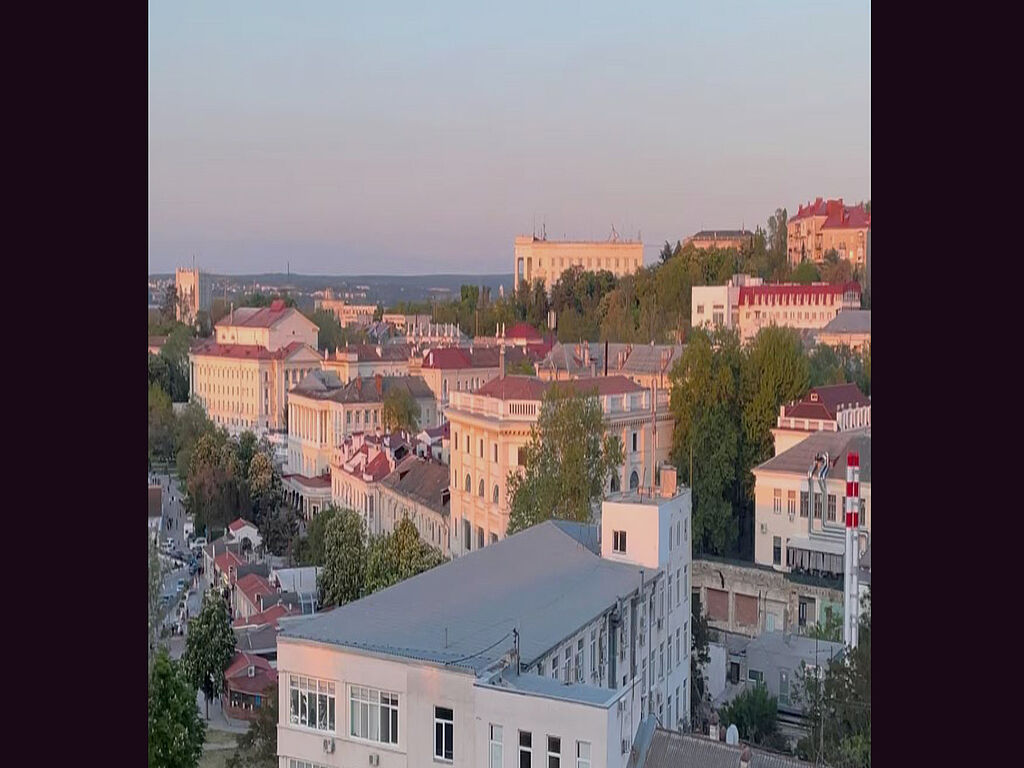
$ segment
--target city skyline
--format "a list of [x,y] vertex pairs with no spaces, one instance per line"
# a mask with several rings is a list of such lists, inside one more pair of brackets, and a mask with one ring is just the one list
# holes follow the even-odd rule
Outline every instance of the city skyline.
[[418,9],[335,8],[322,3],[279,11],[265,4],[222,4],[211,8],[185,3],[150,6],[150,273],[165,273],[192,262],[220,275],[292,271],[301,274],[510,274],[514,236],[545,229],[549,238],[605,240],[614,227],[623,238],[644,237],[644,263],[654,262],[662,242],[680,240],[702,228],[761,227],[777,207],[790,211],[816,197],[843,197],[848,204],[870,199],[870,4],[715,4],[693,9],[666,4],[629,14],[604,2],[575,9],[523,5],[497,10],[453,3],[433,15]]

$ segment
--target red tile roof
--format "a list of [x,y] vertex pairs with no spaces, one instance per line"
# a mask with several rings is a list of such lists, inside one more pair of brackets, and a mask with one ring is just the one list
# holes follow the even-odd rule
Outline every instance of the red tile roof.
[[[493,379],[476,390],[473,394],[493,397],[503,400],[540,400],[555,382],[543,381],[535,377],[525,376],[507,376]],[[623,376],[596,377],[557,382],[560,387],[568,387],[582,393],[596,392],[598,396],[621,394],[644,391],[643,387]]]
[[533,339],[540,340],[542,337],[539,331],[528,323],[522,322],[516,324],[505,332],[505,338],[510,339]]
[[[438,369],[498,368],[500,361],[500,351],[498,346],[468,348],[462,347],[450,347],[430,349],[424,356],[423,368]],[[506,353],[506,366],[528,357],[527,353],[521,347],[509,345],[505,347]]]
[[371,461],[363,468],[363,474],[369,474],[374,482],[381,480],[391,471],[390,465],[387,454],[382,451]]
[[831,211],[825,221],[821,226],[821,229],[855,229],[870,228],[870,215],[859,206],[842,208]]
[[214,559],[215,568],[224,573],[229,573],[232,567],[236,568],[244,564],[244,561],[239,558],[234,552],[226,551]]
[[[377,346],[366,344],[360,344],[340,348],[336,351],[340,355],[355,354],[358,362],[370,362],[389,361],[396,362],[407,361],[410,356],[410,348],[405,345],[394,344]],[[331,356],[328,360],[333,359]]]
[[282,480],[291,480],[305,487],[313,489],[330,489],[331,483],[329,476],[309,477],[299,474],[288,474],[282,476]]
[[280,603],[274,605],[262,612],[249,616],[248,618],[240,617],[234,620],[233,627],[242,627],[272,625],[278,629],[278,619],[286,616],[297,615],[301,613],[299,609]]
[[256,527],[254,524],[248,521],[243,518],[239,518],[229,523],[228,528],[233,532],[235,532],[247,525],[254,528]]
[[214,341],[201,341],[190,348],[191,355],[202,356],[224,357],[240,359],[256,359],[260,360],[285,359],[298,349],[307,345],[299,341],[294,341],[272,352],[260,345],[234,344],[219,344]]
[[[248,693],[261,693],[276,683],[278,678],[277,672],[265,658],[254,654],[250,654],[243,651],[236,654],[225,673],[225,680],[227,689]],[[254,667],[254,676],[250,678],[247,671],[250,666]]]
[[255,573],[249,573],[236,581],[236,586],[246,597],[251,604],[259,607],[258,596],[272,594],[276,591],[269,583],[267,579]]
[[767,299],[775,299],[775,303],[794,303],[790,302],[779,302],[778,299],[785,297],[789,298],[802,296],[812,298],[834,296],[840,297],[848,291],[853,291],[859,295],[861,291],[859,283],[852,281],[845,284],[832,284],[816,283],[808,285],[796,283],[768,284],[757,286],[741,286],[739,296],[739,305],[749,305],[755,303],[758,296],[762,297],[762,303]]
[[785,407],[785,417],[790,418],[817,419],[835,421],[839,405],[850,405],[861,406],[870,405],[870,401],[859,389],[855,383],[834,384],[812,388],[803,399]]
[[294,314],[302,315],[297,309],[286,307],[283,300],[278,299],[273,301],[269,307],[247,307],[237,309],[222,318],[216,325],[229,326],[258,327],[268,328],[275,325],[283,319]]

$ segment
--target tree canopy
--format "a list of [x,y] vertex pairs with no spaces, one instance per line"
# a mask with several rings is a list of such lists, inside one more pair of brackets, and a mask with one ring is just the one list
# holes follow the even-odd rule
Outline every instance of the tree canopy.
[[248,498],[242,464],[231,442],[221,433],[211,433],[199,438],[189,460],[186,505],[189,513],[194,515],[196,530],[209,526],[213,528],[223,528],[239,514]]
[[513,470],[509,475],[510,518],[508,532],[514,533],[551,518],[590,522],[594,504],[600,501],[611,473],[619,468],[624,460],[622,445],[617,437],[605,434],[601,406],[598,399],[585,392],[555,383],[545,394],[537,424],[531,429],[531,439],[524,450],[524,473]]
[[202,690],[206,699],[207,719],[209,719],[209,699],[219,695],[223,687],[224,673],[234,656],[236,639],[232,630],[228,606],[222,597],[213,592],[206,592],[200,611],[189,623],[185,650],[181,661],[183,669],[193,689],[192,702],[195,703],[195,690]]
[[364,594],[369,594],[397,583],[444,562],[444,557],[440,551],[422,541],[415,525],[407,518],[402,518],[395,527],[393,532],[372,538],[369,543],[365,576]]
[[367,556],[365,526],[362,516],[353,510],[345,509],[333,515],[326,525],[324,540],[324,560],[319,582],[320,603],[325,606],[343,605],[362,596]]
[[153,662],[149,682],[148,711],[148,763],[150,767],[169,768],[196,768],[201,757],[205,738],[205,725],[200,717],[196,704],[196,688],[189,683],[178,662],[172,661],[165,649],[160,649]]
[[277,732],[279,716],[279,697],[278,688],[276,685],[262,695],[262,703],[256,718],[245,732],[237,736],[237,748],[226,764],[227,768],[278,768],[277,743]]
[[721,709],[720,714],[722,726],[736,725],[741,739],[752,742],[757,745],[783,750],[786,746],[786,740],[779,731],[778,724],[777,701],[763,684],[756,684],[743,690]]
[[381,420],[385,430],[406,430],[412,432],[417,432],[421,411],[420,406],[407,389],[395,386],[389,389],[383,399],[381,414]]

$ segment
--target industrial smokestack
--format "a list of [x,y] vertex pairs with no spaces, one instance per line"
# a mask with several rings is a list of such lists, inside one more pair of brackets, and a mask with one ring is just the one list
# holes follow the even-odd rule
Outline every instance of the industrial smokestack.
[[859,610],[858,580],[859,552],[859,537],[857,531],[859,524],[859,453],[850,450],[847,460],[845,507],[846,547],[845,568],[845,590],[846,612],[844,623],[844,638],[847,646],[856,649],[858,642]]

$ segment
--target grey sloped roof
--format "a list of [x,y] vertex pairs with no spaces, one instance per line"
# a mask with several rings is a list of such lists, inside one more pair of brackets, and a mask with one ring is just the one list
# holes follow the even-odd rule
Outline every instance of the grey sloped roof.
[[756,467],[754,471],[766,471],[796,473],[806,477],[808,470],[814,462],[814,457],[824,451],[828,451],[830,466],[828,477],[846,479],[847,455],[852,451],[859,452],[860,482],[871,483],[871,444],[870,427],[860,429],[843,432],[833,432],[823,431],[812,434],[789,449]]
[[[657,374],[663,372],[668,373],[683,351],[683,345],[635,345],[629,354],[620,371],[630,373]],[[667,357],[663,366],[663,353]]]
[[580,540],[597,541],[597,532],[587,533],[588,526],[548,521],[458,558],[391,587],[327,613],[289,623],[279,636],[302,638],[368,651],[456,665],[480,673],[512,648],[512,628],[520,630],[520,661],[529,665],[640,584],[640,568],[604,560]]
[[649,721],[653,721],[653,716],[649,716],[641,723],[634,746],[635,754],[631,754],[628,768],[740,768],[744,749],[750,749],[749,768],[804,768],[813,764],[793,757],[750,747],[743,744],[731,745],[702,736],[665,730],[659,727],[652,730]]
[[449,514],[449,504],[442,504],[442,491],[450,486],[449,468],[445,465],[410,454],[393,471],[382,480],[383,484],[391,488],[397,493],[444,515]]
[[820,333],[871,333],[871,310],[854,310],[848,309],[841,311],[822,329]]
[[334,391],[340,389],[343,385],[337,373],[331,370],[315,369],[303,377],[291,392],[307,395],[323,397]]

